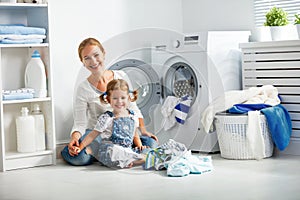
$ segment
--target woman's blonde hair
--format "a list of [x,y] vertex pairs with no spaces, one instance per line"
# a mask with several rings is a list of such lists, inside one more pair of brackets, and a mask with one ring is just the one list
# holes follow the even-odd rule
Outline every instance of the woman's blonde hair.
[[128,92],[126,93],[129,94],[133,94],[128,96],[131,102],[133,102],[137,100],[138,96],[138,92],[137,90],[131,91],[129,90],[129,86],[127,82],[125,80],[121,79],[115,79],[111,81],[107,84],[107,87],[106,92],[101,95],[100,96],[100,101],[103,103],[109,103],[109,99],[112,91],[115,90],[120,90]]
[[89,45],[94,46],[98,46],[102,52],[105,57],[105,51],[103,46],[102,45],[97,39],[93,38],[88,38],[84,40],[80,43],[80,44],[78,48],[78,54],[81,61],[82,63],[83,59],[83,58],[81,54],[83,49],[87,46]]

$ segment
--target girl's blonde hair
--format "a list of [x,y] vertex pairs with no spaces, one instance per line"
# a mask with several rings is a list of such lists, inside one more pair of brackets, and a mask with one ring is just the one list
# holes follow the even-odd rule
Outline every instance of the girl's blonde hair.
[[81,61],[82,62],[83,62],[83,58],[81,54],[83,49],[87,46],[91,45],[92,46],[98,46],[102,52],[105,57],[105,51],[103,46],[102,45],[97,39],[93,38],[88,38],[84,40],[80,43],[80,44],[78,48],[78,54]]
[[129,93],[133,95],[129,95],[129,100],[132,102],[136,101],[138,97],[138,92],[137,90],[131,91],[129,90],[129,86],[127,82],[125,80],[121,79],[115,79],[111,81],[107,84],[107,87],[106,92],[101,95],[100,96],[100,101],[103,103],[109,103],[109,99],[112,91],[115,90],[119,90],[126,91],[128,95]]

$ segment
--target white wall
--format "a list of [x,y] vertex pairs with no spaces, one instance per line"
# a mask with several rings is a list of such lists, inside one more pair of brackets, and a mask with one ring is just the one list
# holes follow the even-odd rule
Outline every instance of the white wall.
[[82,67],[77,54],[77,47],[82,40],[87,37],[95,37],[103,42],[114,36],[123,32],[138,28],[151,27],[157,27],[169,29],[182,32],[195,32],[203,30],[248,30],[254,27],[253,6],[252,0],[149,0],[75,0],[49,0],[50,18],[50,38],[53,72],[55,107],[56,128],[57,142],[69,141],[69,133],[73,124],[72,107],[73,90],[78,72],[78,70]]
[[254,15],[253,0],[182,0],[183,10],[183,32],[193,32],[211,30],[250,30],[254,28]]
[[53,74],[55,106],[56,137],[58,143],[69,140],[69,133],[73,124],[72,107],[73,89],[79,69],[82,67],[77,54],[77,47],[82,40],[87,37],[96,37],[102,42],[114,36],[123,32],[138,28],[149,27],[158,27],[170,29],[182,32],[182,9],[181,0],[94,0],[65,0],[61,1],[57,0],[49,0],[50,30],[50,38]]

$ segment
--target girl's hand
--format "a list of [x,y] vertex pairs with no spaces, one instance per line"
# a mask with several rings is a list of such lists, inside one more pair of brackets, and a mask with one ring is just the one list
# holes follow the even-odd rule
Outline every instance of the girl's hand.
[[75,147],[74,150],[78,155],[81,151],[82,150],[78,147]]
[[143,136],[147,136],[152,138],[158,142],[158,138],[153,134],[147,131],[143,132],[142,133]]

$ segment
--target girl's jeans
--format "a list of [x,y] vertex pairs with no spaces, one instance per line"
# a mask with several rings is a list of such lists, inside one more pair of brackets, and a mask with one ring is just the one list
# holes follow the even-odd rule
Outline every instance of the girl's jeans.
[[[69,153],[68,146],[65,146],[63,150],[61,152],[62,157],[65,161],[71,165],[78,166],[83,166],[92,164],[92,163],[97,160],[91,155],[86,153],[86,151],[81,151],[78,155],[74,156],[71,156]],[[147,136],[140,136],[141,141],[143,146],[148,146],[151,148],[155,148],[159,145],[158,144],[154,139]],[[88,129],[84,135],[80,138],[79,142],[81,142],[88,133],[92,131]],[[92,150],[95,150],[93,146],[99,144],[100,137],[96,137],[98,138],[94,139],[99,141],[95,142],[95,145],[91,144]]]

